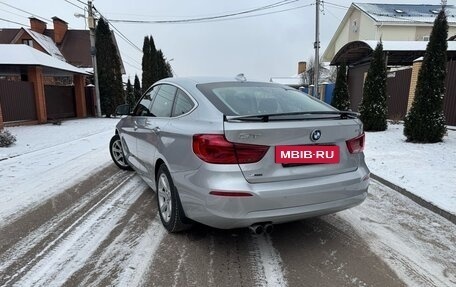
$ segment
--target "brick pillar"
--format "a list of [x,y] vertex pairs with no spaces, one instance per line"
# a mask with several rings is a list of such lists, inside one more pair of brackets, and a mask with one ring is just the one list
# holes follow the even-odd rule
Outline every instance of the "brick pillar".
[[76,111],[76,115],[78,118],[82,118],[87,116],[86,104],[85,95],[85,77],[81,75],[74,75],[74,87],[75,91]]
[[1,103],[0,104],[0,132],[4,127],[4,125],[2,112]]
[[414,100],[417,82],[419,72],[421,68],[423,59],[422,57],[414,61],[412,68],[412,73],[411,77],[409,94],[407,106],[407,113],[410,111],[412,104]]
[[38,123],[46,123],[47,121],[46,101],[45,96],[44,83],[44,79],[41,67],[32,66],[28,70],[28,80],[33,83],[34,87],[35,101],[36,105],[37,117]]

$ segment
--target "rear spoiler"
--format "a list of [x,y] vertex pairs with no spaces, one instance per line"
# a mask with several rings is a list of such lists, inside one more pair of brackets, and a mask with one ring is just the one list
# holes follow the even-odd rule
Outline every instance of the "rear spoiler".
[[[271,120],[278,121],[291,120],[288,118],[282,118],[287,116],[316,115],[311,117],[301,118],[298,120],[308,120],[329,119],[331,115],[338,116],[338,119],[354,119],[359,117],[360,115],[359,113],[348,111],[309,111],[307,112],[298,112],[282,113],[264,114],[250,115],[234,116],[230,116],[224,115],[224,121],[228,122],[231,121],[256,121],[267,122]],[[279,117],[275,119],[270,119],[274,117]]]

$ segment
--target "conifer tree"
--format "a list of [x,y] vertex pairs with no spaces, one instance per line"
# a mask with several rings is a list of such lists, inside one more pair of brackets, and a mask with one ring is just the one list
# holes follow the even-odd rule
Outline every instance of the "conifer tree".
[[350,109],[350,98],[348,90],[347,81],[346,65],[344,62],[337,68],[337,77],[332,99],[331,104],[334,107],[342,111],[346,111]]
[[161,79],[173,76],[170,70],[170,66],[169,62],[166,61],[162,51],[158,49],[157,54],[157,58],[158,78]]
[[363,97],[359,111],[362,115],[360,117],[364,125],[364,130],[369,131],[383,131],[387,129],[387,116],[388,114],[387,109],[386,86],[387,75],[386,66],[382,43],[380,41],[377,45],[374,51],[370,65],[364,85],[363,93]]
[[140,99],[142,93],[141,92],[141,88],[139,79],[137,75],[135,75],[133,90],[134,95],[135,103]]
[[133,87],[130,81],[130,79],[128,79],[126,87],[126,103],[130,105],[131,108],[133,108],[136,102],[135,99]]
[[95,45],[97,53],[97,60],[98,76],[100,97],[101,109],[102,113],[109,117],[114,114],[117,106],[118,105],[124,102],[123,96],[124,92],[123,87],[120,61],[117,49],[114,43],[113,36],[106,21],[102,17],[98,22],[96,30],[96,40]]
[[445,118],[443,112],[443,100],[445,92],[446,65],[447,59],[446,53],[447,49],[448,24],[446,15],[443,8],[436,18],[433,27],[418,77],[414,100],[411,108],[404,121],[404,131],[407,141],[425,143],[433,143],[441,141],[446,131],[445,122]]
[[[151,81],[152,79],[151,85],[162,78],[159,77],[158,63],[157,60],[157,50],[155,45],[154,40],[152,36],[149,37],[150,47],[150,54],[151,56],[149,60],[150,69],[152,74]],[[148,89],[150,85],[146,87],[143,86],[143,88]]]
[[142,86],[145,90],[146,89],[153,83],[151,65],[150,66],[151,60],[150,40],[148,36],[145,36],[144,39],[143,48],[142,69]]

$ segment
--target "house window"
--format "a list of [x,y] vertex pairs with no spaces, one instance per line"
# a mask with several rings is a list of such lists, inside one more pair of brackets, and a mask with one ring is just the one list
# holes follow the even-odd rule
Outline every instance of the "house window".
[[23,39],[22,42],[22,44],[29,45],[27,46],[33,47],[33,40],[29,39]]

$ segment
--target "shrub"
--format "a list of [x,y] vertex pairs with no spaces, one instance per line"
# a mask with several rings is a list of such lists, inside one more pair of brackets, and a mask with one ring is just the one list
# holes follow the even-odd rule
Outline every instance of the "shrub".
[[361,115],[360,117],[364,125],[364,129],[367,131],[383,131],[387,129],[387,117],[388,113],[387,109],[386,90],[387,74],[385,60],[382,43],[380,41],[374,51],[370,66],[366,78],[363,91],[363,99],[359,111]]
[[443,103],[445,92],[446,64],[447,64],[447,47],[448,25],[447,18],[444,10],[442,9],[436,18],[434,24],[427,47],[421,68],[418,75],[415,97],[411,108],[404,121],[404,134],[409,142],[428,143],[433,143],[441,141],[446,132],[445,121],[443,110]]
[[7,147],[16,142],[16,137],[13,135],[7,130],[0,130],[0,147]]

